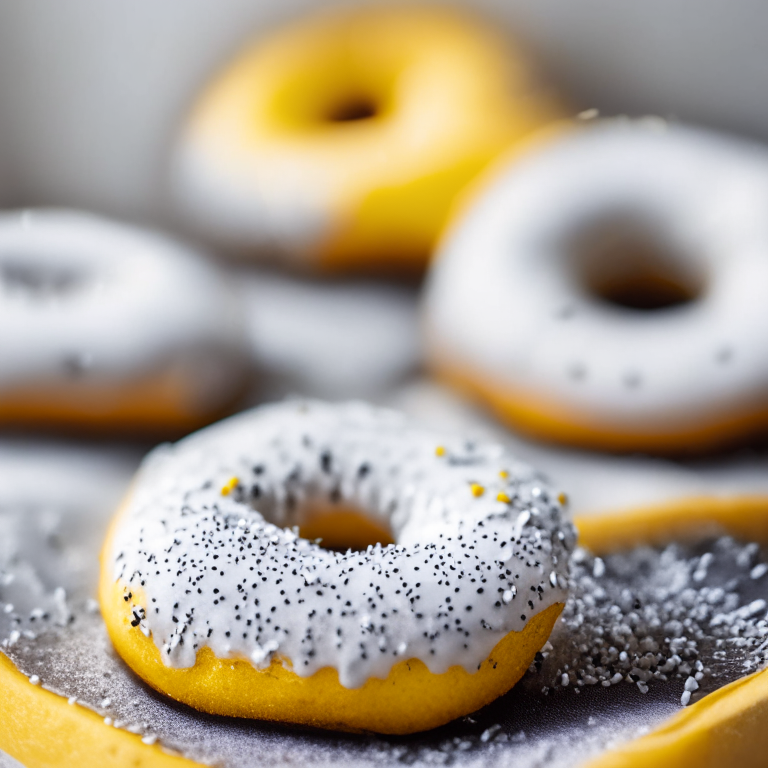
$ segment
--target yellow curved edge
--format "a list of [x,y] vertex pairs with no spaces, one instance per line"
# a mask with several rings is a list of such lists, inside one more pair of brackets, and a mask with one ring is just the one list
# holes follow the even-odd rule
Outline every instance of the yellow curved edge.
[[140,736],[106,725],[102,717],[76,704],[69,706],[67,699],[31,684],[28,678],[16,669],[8,657],[0,652],[0,749],[28,768],[155,768],[190,768],[199,764],[166,753],[157,745],[144,744]]
[[670,419],[665,430],[656,419],[649,428],[639,423],[608,422],[595,414],[573,410],[559,402],[540,394],[495,382],[489,377],[463,369],[439,355],[433,355],[431,366],[436,377],[455,389],[486,405],[503,423],[538,440],[597,450],[624,452],[645,452],[665,455],[699,453],[733,444],[740,440],[763,433],[768,429],[768,407],[754,405],[731,411],[706,415],[694,421],[676,424]]
[[[308,677],[298,676],[283,660],[274,659],[268,668],[259,671],[248,660],[216,658],[208,647],[201,650],[193,667],[179,670],[165,666],[153,641],[131,624],[130,604],[124,600],[125,588],[108,577],[101,580],[100,597],[104,619],[115,648],[128,665],[150,686],[176,700],[208,713],[305,725],[327,729],[354,732],[365,731],[390,734],[406,734],[431,729],[479,709],[508,691],[522,676],[548,637],[563,607],[561,603],[555,604],[531,618],[522,632],[511,632],[498,643],[476,672],[470,673],[457,665],[442,674],[434,674],[418,659],[404,660],[395,665],[385,679],[368,679],[361,688],[351,689],[341,686],[336,669],[324,668]],[[141,602],[141,595],[132,586],[133,601]]]
[[[698,768],[724,768],[728,766],[743,768],[762,768],[768,761],[768,670],[763,670],[721,688],[681,711],[654,732],[588,762],[583,768],[675,768],[692,765]],[[768,543],[768,497],[749,496],[717,499],[694,497],[644,509],[579,517],[575,521],[582,544],[597,553],[605,553],[640,544],[655,544],[682,539],[697,539],[724,532],[753,541]]]
[[[506,148],[566,112],[549,90],[541,86],[526,57],[492,28],[456,9],[404,4],[395,8],[368,7],[325,13],[279,30],[239,57],[208,86],[193,109],[188,126],[189,145],[201,147],[222,171],[236,178],[245,157],[278,179],[299,169],[322,191],[331,232],[313,247],[310,261],[322,271],[416,271],[424,269],[456,194]],[[379,107],[372,118],[332,124],[322,118],[334,104],[361,97],[368,99]]]
[[0,397],[0,425],[27,427],[54,427],[66,429],[85,429],[93,432],[118,431],[122,434],[182,435],[199,428],[225,415],[241,393],[235,393],[224,407],[220,402],[212,409],[195,402],[194,388],[184,375],[172,371],[160,374],[138,377],[121,382],[100,382],[80,381],[69,383],[61,382],[54,386],[28,384],[2,390]]
[[580,544],[599,554],[614,552],[644,544],[661,545],[673,541],[690,540],[719,535],[725,532],[747,541],[768,542],[768,495],[754,495],[715,496],[689,496],[667,502],[624,510],[618,510],[580,516],[576,519]]

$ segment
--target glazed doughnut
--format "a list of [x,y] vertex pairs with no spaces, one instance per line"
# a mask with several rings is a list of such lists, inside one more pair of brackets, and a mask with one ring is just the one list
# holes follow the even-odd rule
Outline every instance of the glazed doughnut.
[[504,421],[534,436],[591,447],[662,452],[700,450],[741,438],[768,424],[768,354],[763,329],[768,326],[768,306],[762,293],[768,281],[768,151],[760,146],[691,128],[616,121],[560,135],[500,169],[446,238],[426,291],[425,319],[431,365],[437,373],[488,403]]
[[250,251],[276,255],[298,266],[321,270],[422,269],[457,192],[503,149],[558,113],[553,96],[538,84],[525,58],[489,29],[451,9],[402,7],[397,9],[369,8],[325,13],[285,28],[248,50],[211,83],[196,104],[181,137],[173,173],[178,201],[192,223],[214,238]]
[[0,423],[105,427],[135,430],[183,430],[211,421],[240,393],[244,382],[244,334],[237,306],[220,276],[197,254],[160,236],[83,213],[61,210],[39,210],[1,214],[0,222]]
[[[150,454],[113,526],[103,550],[100,598],[106,625],[117,651],[135,672],[158,691],[207,712],[321,726],[328,729],[407,733],[428,729],[480,708],[514,686],[548,636],[566,597],[568,556],[575,540],[572,525],[564,519],[562,502],[535,472],[495,445],[478,445],[416,429],[396,413],[357,403],[334,405],[313,401],[269,405],[240,415]],[[331,551],[299,534],[342,548],[371,542],[365,551]]]
[[[4,749],[25,766],[44,765],[48,768],[145,766],[179,768],[219,765],[235,768],[292,765],[376,768],[396,761],[422,768],[439,764],[527,765],[532,753],[557,755],[556,766],[585,763],[620,743],[625,751],[623,766],[695,764],[702,744],[710,748],[714,728],[723,738],[717,742],[718,755],[750,750],[764,731],[763,719],[754,716],[768,702],[767,672],[747,678],[729,650],[728,663],[730,686],[684,709],[672,724],[664,722],[678,710],[682,678],[659,682],[659,697],[641,696],[633,682],[597,689],[587,701],[568,690],[545,694],[549,661],[567,652],[572,640],[563,621],[554,628],[559,639],[540,670],[526,675],[509,695],[465,720],[413,737],[364,739],[258,722],[211,717],[158,696],[125,666],[113,651],[92,600],[98,578],[95,558],[111,511],[130,481],[132,456],[116,451],[63,444],[45,447],[42,457],[38,442],[0,440],[0,691],[0,765]],[[624,547],[625,518],[619,513],[599,518],[600,531],[578,519],[580,543],[598,554]],[[666,544],[710,535],[712,526],[705,507],[701,518],[689,522],[688,530],[670,531],[668,519],[650,516],[637,543]],[[768,503],[748,516],[738,511],[717,521],[744,541],[766,542]],[[63,589],[71,621],[61,628],[57,594]],[[651,730],[642,744],[655,743],[653,760],[631,740]],[[32,620],[40,608],[51,609],[50,618]],[[555,717],[562,704],[573,717]],[[768,575],[750,583],[758,591]],[[595,719],[584,738],[587,715]],[[768,475],[764,463],[761,471],[764,488]],[[569,507],[579,507],[575,490]],[[570,589],[569,601],[579,597]]]
[[369,399],[377,396],[404,380],[421,367],[422,353],[418,330],[419,304],[416,286],[379,281],[340,279],[307,279],[250,266],[238,272],[237,284],[243,298],[255,366],[259,372],[259,393],[264,401],[282,398],[286,392],[301,393],[337,401],[351,397]]

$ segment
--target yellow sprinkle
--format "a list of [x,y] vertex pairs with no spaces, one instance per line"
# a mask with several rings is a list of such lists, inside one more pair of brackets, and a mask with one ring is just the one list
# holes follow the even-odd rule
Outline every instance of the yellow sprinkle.
[[557,499],[559,503],[563,506],[565,506],[568,502],[568,498],[566,494],[561,492],[558,496]]
[[435,454],[439,457],[441,457],[445,455],[446,454],[446,450],[444,446],[437,446],[435,450]]
[[239,483],[239,478],[233,475],[221,489],[221,496],[227,496]]
[[503,470],[499,472],[499,477],[502,479],[508,479],[509,475],[509,471]]
[[485,492],[485,488],[481,485],[477,483],[473,483],[470,485],[473,496],[478,497],[482,496]]
[[507,494],[503,492],[499,492],[496,498],[497,501],[504,503],[508,503],[510,502],[510,498]]

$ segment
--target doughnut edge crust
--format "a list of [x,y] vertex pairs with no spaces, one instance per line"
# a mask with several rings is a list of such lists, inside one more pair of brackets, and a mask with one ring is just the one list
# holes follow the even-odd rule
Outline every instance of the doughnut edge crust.
[[69,768],[74,765],[86,768],[193,768],[199,764],[182,757],[169,754],[159,746],[143,743],[141,736],[106,725],[102,717],[78,704],[70,705],[65,697],[30,684],[29,679],[16,668],[8,657],[0,651],[0,749],[28,768]]

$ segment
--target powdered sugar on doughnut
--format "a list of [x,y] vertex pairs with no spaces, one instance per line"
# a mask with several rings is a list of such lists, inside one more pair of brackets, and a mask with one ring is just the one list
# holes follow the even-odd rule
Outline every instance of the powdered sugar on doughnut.
[[[563,412],[578,414],[594,428],[654,435],[680,434],[698,425],[727,423],[728,418],[765,410],[768,366],[764,333],[768,318],[764,287],[768,281],[768,150],[762,146],[697,129],[653,123],[607,121],[597,126],[564,134],[499,169],[496,176],[445,241],[427,287],[425,307],[432,357],[439,367],[473,372],[476,378],[502,389],[517,403],[555,403],[546,415],[557,421]],[[639,311],[596,296],[595,283],[621,278],[619,264],[681,282],[693,292],[688,302],[654,311]]]
[[124,226],[89,214],[54,209],[11,212],[0,217],[0,388],[92,381],[104,386],[146,375],[171,374],[185,385],[189,411],[219,407],[241,387],[244,368],[245,332],[236,302],[219,274],[196,253],[174,241],[134,227]]
[[[247,412],[149,454],[113,535],[112,568],[133,608],[135,625],[154,639],[166,664],[176,667],[193,666],[198,649],[208,645],[219,658],[248,658],[257,667],[267,666],[275,655],[302,677],[328,666],[336,668],[343,686],[358,687],[371,677],[384,677],[400,659],[419,658],[436,674],[458,664],[473,672],[506,633],[522,630],[532,616],[566,598],[568,554],[574,543],[574,528],[564,519],[563,502],[538,474],[496,445],[478,445],[414,428],[399,414],[358,403],[336,405],[300,401],[268,406]],[[392,532],[396,545],[369,547],[366,552],[334,552],[298,536],[295,529],[309,508],[353,508]]]

